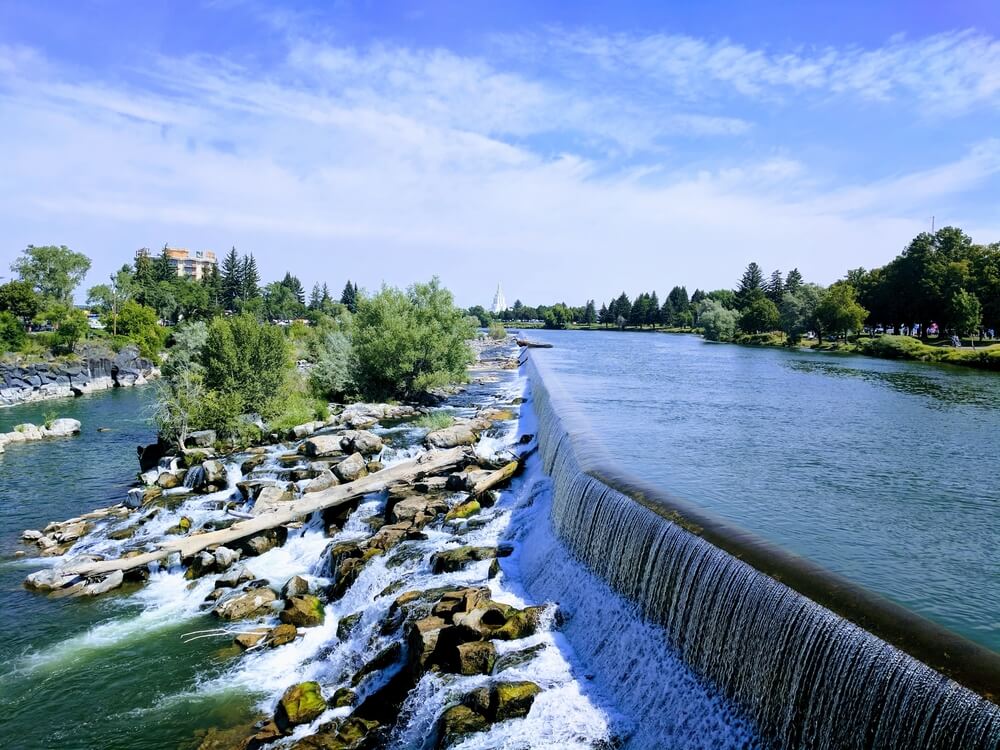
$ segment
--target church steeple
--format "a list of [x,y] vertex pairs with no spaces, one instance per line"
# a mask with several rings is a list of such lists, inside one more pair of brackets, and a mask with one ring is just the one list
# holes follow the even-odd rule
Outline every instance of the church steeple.
[[500,283],[498,282],[496,293],[495,293],[491,307],[491,312],[496,315],[507,309],[507,305]]

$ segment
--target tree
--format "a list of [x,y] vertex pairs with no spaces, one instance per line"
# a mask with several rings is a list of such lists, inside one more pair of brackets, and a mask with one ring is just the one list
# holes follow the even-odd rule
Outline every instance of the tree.
[[311,310],[316,310],[320,309],[322,302],[322,291],[318,283],[315,283],[312,288],[309,299],[308,308]]
[[[349,280],[348,280],[342,293],[340,302],[346,306],[351,313],[357,312],[357,287]],[[488,323],[484,323],[483,325],[488,325]]]
[[850,331],[860,331],[869,313],[856,301],[856,292],[853,286],[845,282],[837,282],[830,287],[822,297],[816,309],[815,318],[817,324],[817,332],[821,343],[823,330],[833,333],[842,333],[846,339]]
[[8,312],[26,324],[38,314],[41,306],[41,301],[29,282],[14,280],[0,286],[0,312]]
[[206,397],[202,373],[189,369],[185,369],[176,373],[174,377],[164,377],[157,384],[157,394],[156,405],[153,417],[158,427],[161,437],[177,446],[183,452],[187,438],[191,431],[201,426],[199,417]]
[[[615,319],[616,323],[619,327],[624,328],[625,324],[630,318],[632,305],[624,290],[615,302]],[[618,322],[620,320],[625,322]]]
[[521,300],[517,299],[511,309],[512,315],[512,319],[517,321],[524,320],[524,312],[525,308]]
[[978,332],[982,319],[982,308],[976,296],[960,288],[952,297],[949,307],[949,322],[959,336],[973,336]]
[[265,319],[272,321],[283,320],[291,320],[298,317],[304,309],[291,288],[282,282],[272,282],[265,287],[263,295],[263,310]]
[[546,310],[543,316],[545,329],[566,329],[571,321],[571,313],[565,304],[561,303],[557,303]]
[[176,270],[170,262],[168,254],[168,246],[165,244],[159,256],[154,259],[152,270],[154,279],[159,282],[164,281],[170,281],[178,275]]
[[74,252],[66,246],[37,246],[29,245],[11,266],[11,270],[19,274],[21,280],[30,284],[39,295],[45,299],[72,305],[72,295],[91,267],[91,260],[81,253]]
[[134,296],[135,288],[135,281],[129,266],[125,265],[117,272],[109,277],[110,283],[98,285],[89,289],[87,304],[98,307],[110,323],[113,335],[118,335],[118,318],[122,305]]
[[233,246],[223,261],[221,276],[222,304],[225,309],[231,311],[235,309],[235,301],[242,295],[243,287],[242,264],[235,248]]
[[342,331],[329,331],[324,338],[319,356],[315,365],[310,372],[310,382],[315,392],[323,398],[339,400],[354,389],[353,376],[353,351],[350,339]]
[[613,317],[609,314],[609,310],[607,304],[603,304],[598,314],[598,321],[606,327],[613,321]]
[[676,324],[676,312],[672,298],[668,295],[663,304],[660,311],[660,322],[666,327],[670,327]]
[[376,398],[410,396],[447,383],[463,380],[473,355],[467,343],[472,334],[463,311],[455,307],[452,295],[435,277],[429,283],[412,285],[406,292],[385,286],[374,296],[359,297],[352,339],[355,360],[356,384],[364,396]]
[[785,292],[796,294],[803,283],[803,277],[797,268],[794,268],[787,274],[784,285]]
[[735,293],[735,302],[738,309],[743,310],[749,306],[754,300],[763,295],[763,275],[761,270],[757,263],[751,262],[747,267],[739,283],[738,288]]
[[728,309],[715,299],[707,298],[701,302],[698,317],[706,339],[714,341],[730,340],[734,337],[737,325],[737,315],[735,311]]
[[203,350],[202,363],[205,370],[205,384],[207,388],[236,396],[241,413],[257,413],[265,416],[275,404],[271,400],[278,394],[286,375],[291,368],[291,361],[283,333],[277,326],[262,325],[253,316],[242,314],[231,318],[215,318],[209,326],[207,340]]
[[5,310],[0,312],[0,352],[16,352],[21,350],[27,341],[27,334],[22,323],[12,312]]
[[760,333],[776,330],[779,325],[779,311],[771,300],[761,294],[750,302],[745,308],[739,319],[739,326],[745,333]]
[[588,325],[592,325],[596,323],[598,319],[594,300],[587,300],[583,317],[583,322]]
[[785,292],[785,287],[782,275],[779,269],[772,272],[769,280],[766,285],[764,291],[766,296],[776,305],[780,305]]
[[803,334],[813,328],[816,311],[823,293],[822,289],[814,284],[804,285],[799,284],[794,292],[786,291],[779,307],[779,326],[786,335],[788,344],[793,345],[799,341]]
[[737,309],[738,306],[735,292],[728,289],[719,289],[707,293],[706,297],[714,300],[718,302],[724,307],[731,310]]
[[260,285],[260,276],[254,256],[251,254],[248,256],[244,256],[241,263],[241,290],[240,297],[244,302],[255,299],[261,296]]
[[661,315],[660,305],[657,294],[654,290],[649,296],[648,300],[648,304],[645,311],[645,318],[644,322],[655,328],[660,321]]
[[85,337],[89,329],[89,322],[85,313],[77,308],[61,303],[52,303],[41,314],[42,319],[52,325],[55,332],[55,346],[67,352],[72,352],[79,341]]
[[480,327],[487,328],[490,324],[492,320],[491,314],[481,305],[476,305],[467,309],[467,315],[477,318],[477,325]]
[[[668,299],[671,304],[672,313],[679,315],[684,313],[690,308],[690,303],[686,287],[682,286],[675,286],[668,295]],[[672,321],[676,323],[676,319]]]
[[122,305],[118,315],[118,331],[130,341],[137,345],[141,354],[149,359],[155,359],[162,347],[165,339],[165,334],[162,328],[158,325],[156,311],[151,308],[141,305],[133,300],[127,300]]
[[287,272],[280,283],[292,293],[299,305],[305,305],[305,293],[304,288],[300,280],[289,272]]

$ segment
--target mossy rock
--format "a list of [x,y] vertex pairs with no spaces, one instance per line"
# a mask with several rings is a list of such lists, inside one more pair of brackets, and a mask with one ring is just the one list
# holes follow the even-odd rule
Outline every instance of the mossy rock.
[[498,674],[510,669],[523,665],[529,662],[539,653],[547,647],[545,643],[540,643],[528,648],[506,653],[498,657],[493,668],[493,673]]
[[309,681],[294,685],[286,690],[279,701],[275,716],[275,721],[279,727],[286,730],[297,725],[311,722],[324,712],[327,706],[326,702],[322,695],[319,683],[314,681]]
[[463,675],[490,674],[497,659],[497,651],[492,641],[477,641],[460,644],[456,647],[458,672]]
[[468,707],[460,704],[447,709],[443,714],[439,723],[439,740],[437,744],[438,748],[448,748],[460,741],[470,734],[482,732],[488,729],[490,724],[487,718]]
[[356,700],[356,694],[354,690],[346,687],[342,687],[336,690],[331,701],[331,705],[336,708],[351,706],[353,706]]
[[528,607],[523,610],[512,612],[502,626],[491,633],[492,637],[502,640],[517,640],[533,635],[536,631],[545,607],[539,606],[535,607]]
[[431,565],[433,573],[437,574],[449,572],[457,572],[472,563],[493,558],[498,555],[498,550],[494,547],[463,546],[438,552],[431,556]]
[[536,696],[542,691],[534,682],[525,681],[517,682],[501,682],[494,685],[491,690],[491,710],[492,718],[497,721],[523,717],[528,714]]
[[357,612],[339,619],[337,626],[337,638],[342,641],[348,639],[362,618],[364,612]]
[[313,627],[323,624],[325,617],[325,611],[322,601],[314,595],[307,594],[300,596],[294,596],[286,600],[285,609],[281,611],[279,618],[281,622],[298,627]]
[[478,500],[470,500],[451,509],[445,517],[445,521],[464,519],[481,512],[481,505]]

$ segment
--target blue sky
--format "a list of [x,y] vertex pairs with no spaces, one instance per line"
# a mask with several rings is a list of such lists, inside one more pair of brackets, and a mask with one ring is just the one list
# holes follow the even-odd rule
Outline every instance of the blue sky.
[[142,246],[253,251],[267,279],[291,270],[308,284],[323,279],[338,289],[348,277],[370,289],[439,275],[463,304],[488,303],[498,279],[511,300],[575,302],[652,288],[732,286],[749,259],[769,269],[799,267],[808,279],[828,284],[850,267],[881,265],[931,222],[959,224],[981,242],[1000,241],[1000,5],[994,2],[741,3],[341,2],[271,4],[262,2],[7,2],[0,5],[0,275],[26,244],[68,244],[95,259],[89,284],[98,283]]

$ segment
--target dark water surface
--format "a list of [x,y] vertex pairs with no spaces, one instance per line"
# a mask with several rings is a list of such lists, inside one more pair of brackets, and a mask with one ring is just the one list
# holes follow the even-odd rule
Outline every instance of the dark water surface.
[[532,332],[532,337],[552,342],[556,348],[534,351],[557,372],[569,394],[580,403],[613,459],[634,473],[821,564],[995,650],[1000,651],[1000,489],[1000,376],[971,370],[860,357],[708,343],[694,336],[588,331]]

